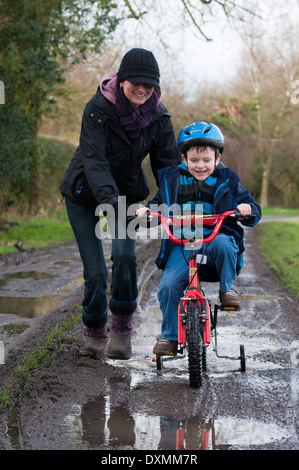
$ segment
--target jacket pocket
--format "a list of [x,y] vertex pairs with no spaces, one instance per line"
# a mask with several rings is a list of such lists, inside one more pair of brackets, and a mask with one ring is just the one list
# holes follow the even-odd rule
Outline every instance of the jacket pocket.
[[80,202],[89,206],[93,208],[97,207],[98,203],[89,186],[85,175],[81,175],[73,185],[73,194],[76,199]]

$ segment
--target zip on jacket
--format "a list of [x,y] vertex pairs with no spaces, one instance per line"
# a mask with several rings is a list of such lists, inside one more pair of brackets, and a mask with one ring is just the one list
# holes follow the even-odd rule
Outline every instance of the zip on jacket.
[[[219,164],[218,179],[214,196],[213,209],[213,214],[220,214],[226,211],[235,209],[240,203],[244,202],[249,203],[256,214],[256,219],[244,219],[241,223],[245,226],[253,226],[257,224],[261,217],[261,208],[252,197],[248,191],[241,187],[239,176],[231,169],[224,167],[224,164]],[[150,208],[153,204],[164,208],[166,204],[168,208],[173,204],[177,204],[177,199],[179,179],[179,169],[165,168],[159,172],[160,180],[160,188],[153,200],[146,205]],[[242,266],[242,254],[244,251],[244,230],[234,218],[227,218],[220,231],[234,237],[239,248],[238,269],[238,273]],[[173,245],[171,241],[167,238],[163,238],[161,244],[160,252],[155,262],[159,269],[163,269]]]
[[113,104],[98,90],[95,96],[86,104],[82,120],[80,143],[75,152],[72,160],[60,187],[62,195],[76,199],[85,204],[95,207],[99,204],[116,204],[119,196],[125,196],[128,203],[135,203],[145,200],[149,193],[148,183],[142,169],[142,162],[149,153],[152,169],[158,183],[158,170],[167,166],[176,166],[180,163],[181,159],[177,146],[169,114],[164,105],[160,102],[158,114],[147,127],[142,130],[138,138],[131,142],[120,124]]

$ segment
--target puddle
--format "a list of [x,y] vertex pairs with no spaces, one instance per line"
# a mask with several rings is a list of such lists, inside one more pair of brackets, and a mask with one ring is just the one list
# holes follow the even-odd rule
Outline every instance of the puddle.
[[80,285],[84,283],[84,279],[82,274],[80,274],[72,279],[70,283],[64,287],[60,289],[59,290],[60,293],[67,293],[71,292],[76,288],[80,286]]
[[70,260],[64,260],[60,261],[57,261],[52,264],[55,266],[65,266],[69,264],[70,262]]
[[21,450],[21,438],[19,420],[19,413],[17,409],[18,408],[14,408],[11,413],[7,424],[6,435],[6,436],[9,440],[14,450]]
[[244,300],[261,301],[269,301],[278,300],[278,298],[274,296],[270,296],[252,295],[241,295],[240,298]]
[[[215,339],[212,335],[212,341],[207,350],[208,375],[212,378],[218,378],[221,376],[233,373],[241,373],[240,354],[240,344],[244,344],[246,360],[246,372],[249,373],[253,371],[264,370],[272,370],[281,368],[282,366],[269,360],[264,361],[259,359],[264,351],[273,352],[280,350],[283,346],[280,342],[271,338],[271,329],[261,331],[257,329],[251,329],[239,326],[217,326],[217,347],[219,358],[214,351]],[[140,375],[140,371],[146,372],[148,379],[154,377],[157,372],[152,351],[157,338],[161,333],[161,313],[158,305],[154,305],[145,310],[139,309],[139,314],[142,319],[142,322],[132,340],[132,346],[134,354],[130,361],[115,361],[111,359],[106,359],[107,364],[111,364],[115,367],[122,367],[129,368],[137,383],[143,379]],[[188,361],[187,356],[184,358],[178,357],[174,360],[164,359],[161,373],[165,379],[171,380],[173,376],[180,376],[182,380],[188,382],[189,378],[188,373]]]
[[194,417],[181,421],[175,418],[138,414],[131,414],[125,406],[111,405],[109,396],[103,396],[95,400],[90,401],[82,406],[73,405],[71,412],[63,421],[70,441],[74,443],[88,444],[91,448],[99,446],[106,446],[113,450],[126,446],[138,450],[202,450],[229,449],[233,446],[247,448],[251,446],[265,445],[278,439],[285,439],[291,436],[287,430],[279,427],[273,423],[265,423],[258,421],[254,421],[230,418],[222,418],[206,421],[199,417]]
[[4,274],[0,280],[0,288],[2,288],[6,285],[9,280],[14,279],[27,279],[31,278],[36,280],[51,279],[57,276],[47,273],[36,271],[21,271],[23,272],[10,273]]
[[54,309],[58,307],[61,303],[62,299],[60,297],[50,296],[42,296],[40,297],[31,298],[21,297],[0,297],[0,314],[15,314],[21,317],[29,318],[33,318],[38,317],[44,315]]
[[5,336],[5,337],[9,338],[13,336],[22,334],[29,326],[28,324],[16,324],[10,323],[12,324],[6,324],[1,327],[0,328],[0,338],[2,338],[4,334]]
[[[219,356],[231,356],[229,357],[239,356],[240,352],[239,350],[240,344],[244,344],[246,360],[246,372],[261,370],[271,370],[280,368],[281,366],[270,361],[257,360],[256,357],[261,355],[264,351],[273,352],[280,350],[283,346],[279,341],[274,340],[267,336],[267,330],[263,328],[263,331],[245,328],[245,327],[222,326],[217,328],[217,344]],[[234,361],[224,358],[216,356],[213,350],[213,343],[208,348],[208,359],[209,375],[218,374],[222,372],[225,373],[238,368],[240,363],[238,360]],[[271,330],[268,330],[269,336],[271,336]]]
[[[17,292],[20,295],[9,296],[0,296],[0,314],[13,314],[27,318],[35,318],[46,314],[60,305],[62,301],[60,294],[71,293],[74,289],[82,284],[84,280],[82,275],[79,275],[70,280],[69,284],[68,284],[57,291],[57,295],[42,295],[38,297],[29,297],[21,296],[20,294],[29,292],[22,287],[26,287],[19,283]],[[44,272],[34,271],[25,271],[21,272],[4,274],[0,280],[0,289],[3,288],[3,292],[7,291],[6,287],[9,281],[28,280],[32,279],[37,280],[43,280],[57,278],[57,275]]]
[[[36,271],[24,271],[20,272],[4,274],[0,280],[0,287],[3,293],[13,290],[11,284],[13,282],[18,282],[16,293],[14,296],[0,296],[0,338],[4,337],[9,338],[16,335],[20,335],[30,326],[27,324],[16,322],[14,324],[12,319],[7,324],[7,315],[15,315],[21,318],[31,319],[42,316],[59,307],[62,302],[62,296],[67,293],[71,292],[83,283],[83,276],[79,275],[70,280],[68,284],[60,289],[56,290],[56,294],[47,294],[36,297],[26,297],[21,294],[28,295],[29,291],[25,289],[26,285],[22,284],[24,280],[28,282],[32,279],[37,280],[44,280],[57,278],[57,275]],[[43,291],[42,286],[40,286],[40,292]]]

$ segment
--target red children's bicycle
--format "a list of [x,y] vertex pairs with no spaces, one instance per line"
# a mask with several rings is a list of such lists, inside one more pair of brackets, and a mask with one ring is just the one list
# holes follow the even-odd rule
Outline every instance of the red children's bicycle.
[[[181,358],[185,356],[187,350],[188,360],[189,382],[191,387],[199,388],[202,384],[203,374],[207,367],[207,348],[212,341],[217,358],[219,357],[235,360],[240,360],[241,367],[241,371],[245,373],[246,367],[246,361],[244,345],[240,344],[240,356],[234,357],[218,355],[217,336],[217,318],[218,310],[239,310],[239,307],[225,307],[221,305],[215,305],[214,312],[211,311],[211,303],[206,297],[200,285],[200,277],[198,272],[200,265],[205,263],[205,256],[200,254],[196,254],[196,249],[200,246],[211,242],[217,235],[226,217],[247,217],[242,215],[237,211],[228,211],[220,215],[179,216],[163,217],[160,213],[150,212],[148,218],[158,217],[168,237],[174,244],[187,245],[190,251],[188,259],[189,271],[189,282],[184,294],[180,301],[178,308],[178,341],[177,352],[171,356],[156,355],[155,362],[156,360],[157,370],[161,370],[163,365],[163,361],[176,358]],[[175,237],[170,229],[170,225],[194,225],[200,218],[203,226],[214,226],[212,233],[207,238],[181,239]]]

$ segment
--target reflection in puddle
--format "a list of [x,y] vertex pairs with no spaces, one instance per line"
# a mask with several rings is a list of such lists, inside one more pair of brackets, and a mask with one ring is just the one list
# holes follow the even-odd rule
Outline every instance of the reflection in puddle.
[[29,325],[25,324],[21,323],[23,324],[7,324],[0,327],[0,336],[2,339],[3,334],[7,337],[9,338],[13,336],[22,334],[28,327],[29,329]]
[[18,297],[0,297],[0,314],[14,314],[18,315],[22,317],[31,318],[38,317],[43,315],[58,307],[61,302],[61,298],[53,296],[43,296],[39,297],[32,298]]
[[[37,317],[47,313],[60,305],[61,299],[55,296],[48,296],[46,295],[38,297],[23,297],[15,295],[13,296],[4,296],[0,297],[0,314],[15,314],[22,317],[31,318]],[[23,272],[8,273],[2,276],[0,283],[0,288],[4,287],[12,280],[31,280],[29,279],[40,280],[51,279],[56,277],[55,275],[44,272],[36,271],[21,271]],[[20,289],[18,293],[22,293]]]
[[269,296],[251,295],[240,295],[241,299],[245,300],[260,301],[266,301],[277,300],[278,298],[274,296]]
[[194,417],[181,421],[175,418],[171,418],[138,414],[131,414],[123,404],[111,406],[109,396],[102,396],[95,400],[91,401],[82,406],[74,405],[71,414],[66,417],[64,422],[70,441],[88,444],[91,448],[100,447],[107,447],[112,450],[125,447],[138,450],[203,450],[228,449],[233,446],[247,448],[254,445],[263,445],[275,440],[290,437],[286,429],[281,429],[273,423],[268,424],[257,421],[238,420],[231,418],[222,418],[206,421],[198,417]]
[[[22,317],[31,318],[39,317],[48,313],[59,306],[62,301],[61,297],[57,295],[43,295],[39,297],[4,296],[0,297],[0,314],[15,314]],[[0,279],[0,288],[5,287],[10,280],[25,279],[31,279],[40,280],[56,278],[57,275],[36,271],[25,271],[6,274]],[[59,294],[64,294],[72,291],[77,287],[82,284],[84,280],[82,275],[79,275],[71,279],[68,285],[60,289],[59,290]],[[23,291],[19,290],[19,294]]]
[[14,450],[21,450],[21,439],[19,421],[19,412],[17,408],[13,408],[13,409],[10,415],[7,423],[6,436],[9,440],[11,445]]
[[7,283],[7,281],[11,280],[12,279],[27,279],[31,278],[36,280],[49,279],[56,277],[56,276],[51,274],[37,271],[21,271],[23,272],[10,273],[4,274],[0,280],[0,288],[4,287]]

